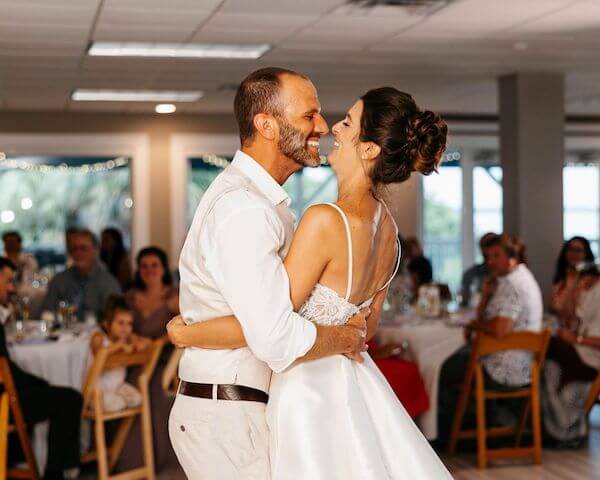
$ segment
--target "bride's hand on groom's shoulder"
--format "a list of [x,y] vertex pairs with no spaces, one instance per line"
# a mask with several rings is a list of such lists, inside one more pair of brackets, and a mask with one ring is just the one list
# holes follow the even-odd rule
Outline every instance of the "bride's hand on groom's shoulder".
[[370,314],[370,308],[365,308],[360,311],[349,320],[345,326],[349,327],[350,337],[350,343],[348,352],[345,355],[349,358],[361,364],[364,360],[361,354],[367,350],[366,340],[367,330],[367,319]]
[[170,320],[167,324],[166,328],[168,337],[172,344],[179,348],[184,348],[187,346],[183,343],[181,334],[183,329],[186,325],[183,319],[179,314]]

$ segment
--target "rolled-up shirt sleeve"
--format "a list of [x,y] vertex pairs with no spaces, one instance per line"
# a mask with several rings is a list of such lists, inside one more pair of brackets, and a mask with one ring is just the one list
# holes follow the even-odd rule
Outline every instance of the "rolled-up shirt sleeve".
[[206,265],[233,313],[240,323],[249,347],[255,356],[268,364],[274,372],[282,371],[310,350],[316,339],[316,328],[314,324],[294,312],[290,297],[289,278],[278,253],[283,244],[283,228],[274,211],[262,206],[252,206],[234,212],[216,224],[207,236]]

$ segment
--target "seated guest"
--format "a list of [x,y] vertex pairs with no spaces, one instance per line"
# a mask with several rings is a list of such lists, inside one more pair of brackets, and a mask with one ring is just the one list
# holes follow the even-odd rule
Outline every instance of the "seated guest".
[[412,302],[417,300],[419,289],[422,285],[432,282],[433,277],[432,266],[429,260],[421,254],[421,255],[414,257],[408,262],[407,267],[411,280]]
[[417,365],[413,362],[405,358],[405,352],[407,347],[402,345],[391,343],[380,345],[373,340],[368,342],[369,349],[369,353],[385,377],[409,415],[414,419],[429,409],[429,398]]
[[100,258],[109,271],[118,281],[122,290],[125,291],[131,286],[131,272],[128,254],[124,245],[123,237],[120,231],[115,228],[107,228],[102,231],[101,235]]
[[408,237],[401,243],[402,247],[402,257],[403,261],[407,262],[414,258],[423,256],[423,249],[418,239],[413,236]]
[[23,252],[21,235],[16,231],[10,231],[3,234],[3,239],[5,255],[16,267],[15,282],[18,296],[23,297],[30,296],[36,292],[32,285],[35,273],[39,270],[38,264],[34,256]]
[[473,265],[463,273],[461,281],[461,307],[467,307],[472,306],[472,301],[476,307],[479,298],[472,298],[479,294],[483,281],[489,274],[482,245],[495,234],[490,232],[481,237],[479,243],[480,250],[485,259],[482,263]]
[[10,311],[7,307],[11,295],[15,293],[14,279],[16,268],[12,262],[4,257],[0,257],[0,356],[7,358],[13,379],[19,398],[20,406],[26,423],[31,424],[49,420],[50,424],[48,436],[48,453],[44,479],[51,480],[58,480],[63,479],[66,470],[72,477],[79,464],[80,422],[82,403],[81,395],[73,389],[50,386],[46,381],[25,372],[10,360],[6,343],[4,324],[10,315]]
[[597,377],[600,371],[600,284],[599,280],[600,276],[597,266],[593,264],[582,271],[576,286],[564,302],[578,305],[572,313],[565,313],[569,318],[563,318],[564,324],[575,325],[575,331],[569,328],[561,328],[556,336],[550,342],[542,375],[542,401],[543,421],[546,437],[555,442],[559,446],[579,446],[585,438],[587,431],[587,425],[584,406],[591,384]]
[[65,257],[66,255],[65,263],[65,268],[69,268],[73,266],[73,239],[79,230],[79,228],[75,227],[70,227],[65,230]]
[[109,295],[120,293],[120,287],[117,281],[98,260],[98,244],[96,238],[90,230],[78,230],[72,237],[71,243],[73,266],[56,275],[49,284],[47,293],[42,304],[42,311],[57,311],[60,302],[64,301],[77,307],[77,315],[80,320],[84,319],[87,313],[92,313],[97,320],[102,317],[103,309]]
[[[172,279],[169,269],[168,257],[162,249],[155,247],[146,247],[139,252],[136,260],[137,268],[134,279],[134,287],[128,291],[126,297],[133,313],[133,331],[139,335],[155,339],[166,336],[166,326],[170,319],[179,313],[179,297],[177,289],[172,285]],[[161,382],[162,374],[173,348],[166,348],[157,365],[149,387],[152,410],[152,423],[154,442],[155,467],[158,472],[168,465],[177,465],[176,458],[169,442],[163,440],[168,437],[168,419],[173,400],[164,393]],[[129,455],[123,457],[117,465],[120,471],[141,465],[141,454],[137,442],[139,438],[139,424],[134,427],[125,447]]]
[[[496,235],[487,238],[483,245],[487,266],[491,274],[484,282],[476,319],[466,327],[466,333],[469,337],[473,331],[477,331],[501,338],[515,331],[541,331],[543,310],[541,291],[537,282],[525,264],[520,262],[524,259],[524,247],[520,242],[506,234]],[[525,385],[530,383],[531,353],[511,350],[490,355],[482,359],[487,389],[503,389]],[[462,384],[470,356],[470,345],[460,349],[442,365],[439,383],[439,437],[442,442],[448,438],[459,391],[456,387]]]
[[172,284],[172,276],[169,269],[168,257],[164,251],[157,247],[146,247],[139,252],[136,259],[137,270],[135,275],[133,288],[127,292],[127,298],[133,310],[134,316],[134,331],[138,334],[152,338],[157,338],[166,335],[166,326],[169,320],[179,312],[179,297],[177,289]]
[[578,278],[577,266],[581,263],[585,262],[594,263],[595,259],[588,240],[583,237],[575,236],[564,243],[562,247],[557,261],[553,284],[550,310],[559,316],[559,318],[564,317],[561,313],[566,298],[571,295],[577,284]]
[[[96,355],[101,348],[108,348],[110,353],[122,352],[126,353],[141,352],[150,347],[150,340],[133,333],[133,316],[131,310],[124,297],[115,294],[108,298],[102,324],[102,329],[93,333],[90,339],[90,347],[92,355]],[[136,388],[126,381],[126,368],[121,367],[104,372],[99,380],[101,384],[103,408],[107,412],[113,412],[136,407],[142,404],[142,396]]]

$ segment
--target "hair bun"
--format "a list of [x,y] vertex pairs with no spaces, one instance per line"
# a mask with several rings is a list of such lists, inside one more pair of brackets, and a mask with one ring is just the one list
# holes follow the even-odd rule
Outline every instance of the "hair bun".
[[373,184],[384,184],[399,183],[408,179],[415,170],[427,176],[437,169],[446,145],[447,126],[439,116],[430,111],[421,111],[410,94],[398,90],[392,87],[383,87],[370,90],[362,96],[363,106],[360,140],[364,142],[373,142],[381,148],[381,152],[370,173]]
[[429,110],[425,110],[417,113],[410,122],[407,137],[407,141],[409,148],[413,171],[417,171],[424,175],[428,175],[437,170],[443,153],[446,147],[447,126],[440,116]]

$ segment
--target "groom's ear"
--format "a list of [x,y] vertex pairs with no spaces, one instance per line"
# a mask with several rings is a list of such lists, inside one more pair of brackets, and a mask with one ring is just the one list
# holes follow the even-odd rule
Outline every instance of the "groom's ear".
[[268,114],[264,113],[259,113],[254,116],[253,123],[255,129],[258,133],[260,135],[266,139],[271,141],[276,139],[278,132],[278,125],[274,117]]

